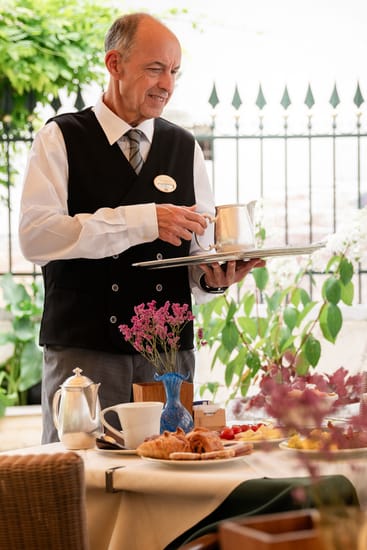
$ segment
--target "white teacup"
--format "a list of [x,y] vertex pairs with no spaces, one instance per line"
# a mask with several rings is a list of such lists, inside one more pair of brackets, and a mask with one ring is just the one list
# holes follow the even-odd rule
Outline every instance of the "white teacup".
[[[145,401],[147,402],[139,402],[123,403],[108,407],[102,410],[100,414],[101,421],[108,430],[119,438],[123,438],[125,446],[130,449],[136,449],[146,438],[160,433],[160,421],[163,404],[162,402]],[[109,424],[104,415],[109,411],[117,413],[122,430],[121,432]]]

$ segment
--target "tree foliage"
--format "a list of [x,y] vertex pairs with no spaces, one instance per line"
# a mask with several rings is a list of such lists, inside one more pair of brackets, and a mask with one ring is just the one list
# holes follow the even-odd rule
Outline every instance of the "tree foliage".
[[0,15],[0,118],[17,126],[24,125],[37,103],[44,105],[58,98],[59,90],[64,88],[68,93],[77,92],[84,86],[93,82],[102,84],[105,78],[104,67],[103,42],[106,31],[117,14],[113,9],[96,0],[29,0],[5,0]]

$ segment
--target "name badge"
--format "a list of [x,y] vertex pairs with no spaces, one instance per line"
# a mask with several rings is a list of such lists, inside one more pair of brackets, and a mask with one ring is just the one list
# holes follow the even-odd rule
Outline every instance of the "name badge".
[[174,191],[177,187],[176,181],[171,177],[167,175],[159,175],[154,178],[153,182],[155,187],[160,191],[166,193],[170,193]]

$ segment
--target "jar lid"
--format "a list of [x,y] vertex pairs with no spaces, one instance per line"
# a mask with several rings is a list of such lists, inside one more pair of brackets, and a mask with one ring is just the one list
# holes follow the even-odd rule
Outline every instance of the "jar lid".
[[92,380],[85,376],[81,374],[83,372],[80,368],[76,367],[73,371],[74,375],[66,379],[62,385],[62,387],[86,387],[92,384],[93,384]]

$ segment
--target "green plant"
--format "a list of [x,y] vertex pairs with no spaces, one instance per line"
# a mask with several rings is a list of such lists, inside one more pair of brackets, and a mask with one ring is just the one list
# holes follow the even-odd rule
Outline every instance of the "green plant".
[[[326,267],[322,271],[324,275],[320,299],[313,300],[307,288],[309,280],[315,285],[311,272],[320,257],[320,253],[314,253],[309,259],[289,260],[282,260],[283,266],[288,266],[288,273],[285,282],[279,259],[269,260],[266,267],[253,269],[252,274],[254,287],[249,289],[248,280],[238,285],[239,299],[232,298],[228,291],[205,305],[195,306],[194,313],[196,318],[198,348],[206,344],[213,352],[211,368],[218,364],[224,365],[223,385],[230,391],[229,399],[246,396],[252,384],[273,367],[291,367],[299,377],[306,375],[310,369],[316,367],[321,356],[322,338],[335,343],[343,322],[341,303],[349,306],[353,304],[354,290],[353,278],[354,270],[352,260],[360,260],[360,250],[366,250],[364,243],[367,239],[367,207],[357,213],[353,232],[349,227],[344,236],[333,235],[322,253]],[[211,389],[208,383],[199,388],[201,396]],[[290,261],[293,267],[289,270]]]
[[26,404],[27,390],[41,381],[42,371],[42,353],[38,343],[39,326],[43,307],[43,287],[41,282],[32,282],[29,292],[23,284],[15,282],[12,274],[5,274],[1,279],[0,284],[6,304],[4,309],[9,315],[10,329],[0,334],[0,346],[8,345],[12,352],[0,363],[0,417],[4,412],[6,406]]
[[12,127],[26,128],[36,104],[45,105],[55,100],[59,102],[59,91],[63,89],[70,93],[76,93],[86,85],[92,83],[103,84],[105,78],[103,68],[103,43],[104,35],[117,10],[96,0],[70,0],[66,3],[61,0],[4,0],[0,16],[0,95],[3,99],[0,110],[1,119],[12,123]]

